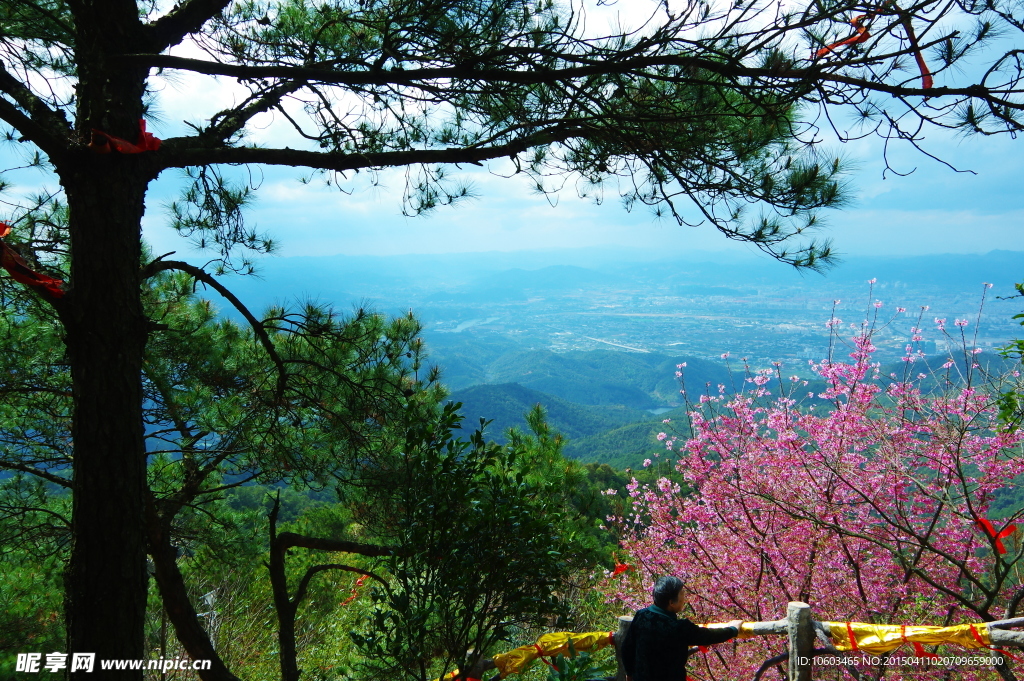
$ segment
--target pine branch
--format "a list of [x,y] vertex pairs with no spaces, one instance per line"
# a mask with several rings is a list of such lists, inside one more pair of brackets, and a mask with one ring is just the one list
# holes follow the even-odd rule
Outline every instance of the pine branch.
[[513,156],[534,147],[560,142],[575,137],[587,136],[590,127],[567,124],[552,127],[505,144],[475,147],[363,153],[320,152],[292,149],[274,149],[250,147],[228,147],[206,148],[193,146],[195,138],[174,138],[166,140],[157,158],[161,168],[199,166],[213,164],[254,164],[279,165],[339,171],[420,164],[479,164],[485,160]]
[[230,4],[230,0],[190,0],[178,5],[167,14],[145,27],[153,47],[153,52],[161,52],[182,42],[187,36],[200,30],[205,23],[218,14]]
[[692,79],[640,72],[646,69],[661,67],[678,67],[703,70],[734,79],[771,80],[777,85],[780,80],[796,84],[838,84],[897,97],[965,97],[976,98],[1000,106],[1024,110],[1024,102],[1015,102],[1004,97],[1010,94],[1022,94],[1020,90],[991,88],[976,84],[957,88],[944,86],[928,88],[894,85],[823,70],[819,67],[782,69],[754,67],[681,55],[659,55],[607,61],[559,69],[504,70],[500,69],[479,69],[461,66],[402,70],[337,71],[328,68],[291,66],[253,66],[221,63],[164,55],[128,54],[120,57],[156,67],[185,70],[208,75],[221,75],[244,79],[277,78],[336,85],[401,85],[414,86],[437,80],[457,80],[471,82],[529,84],[551,84],[601,75],[635,75],[654,80],[673,82]]
[[282,398],[287,380],[287,375],[284,364],[268,334],[264,326],[233,293],[202,268],[180,261],[155,260],[144,268],[142,274],[143,279],[151,277],[162,271],[175,270],[184,272],[196,279],[212,287],[226,299],[239,311],[250,325],[265,350],[278,371],[277,400]]
[[10,97],[14,103],[0,97],[0,119],[11,125],[26,139],[34,143],[55,162],[66,154],[72,137],[72,128],[59,112],[50,108],[22,82],[15,77],[5,67],[0,67],[0,92]]

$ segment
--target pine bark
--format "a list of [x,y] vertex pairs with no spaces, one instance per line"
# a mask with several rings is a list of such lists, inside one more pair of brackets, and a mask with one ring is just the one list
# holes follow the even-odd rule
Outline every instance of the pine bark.
[[120,158],[105,158],[87,163],[68,186],[72,256],[72,286],[65,326],[74,397],[72,433],[74,445],[72,552],[68,578],[67,612],[69,652],[96,653],[97,659],[142,658],[147,587],[146,551],[143,519],[146,465],[143,435],[141,369],[146,329],[139,293],[140,227],[145,183],[139,179],[133,165]]
[[[144,45],[135,2],[120,0],[76,3],[77,121],[72,153],[57,168],[67,194],[71,252],[71,278],[63,318],[74,393],[72,433],[74,445],[72,548],[67,577],[66,609],[69,653],[96,653],[96,667],[91,674],[80,670],[70,674],[74,681],[96,678],[102,659],[143,659],[147,587],[145,520],[146,460],[143,434],[141,368],[147,329],[140,294],[141,223],[146,189],[152,176],[146,155],[98,154],[86,147],[93,128],[135,142],[143,109],[146,69],[122,66],[112,56]],[[102,672],[104,678],[143,679],[140,671]]]

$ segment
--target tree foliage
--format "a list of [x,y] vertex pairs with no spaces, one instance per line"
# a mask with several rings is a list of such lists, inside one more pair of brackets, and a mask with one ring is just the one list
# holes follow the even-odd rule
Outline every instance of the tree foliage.
[[519,437],[505,447],[487,443],[478,429],[468,441],[453,439],[452,430],[458,426],[457,405],[449,404],[437,420],[410,430],[405,447],[388,474],[389,486],[361,516],[390,545],[403,547],[382,562],[393,579],[386,587],[374,587],[374,606],[362,631],[353,634],[365,657],[363,673],[370,678],[428,680],[464,666],[468,650],[481,659],[500,641],[510,641],[521,632],[542,626],[564,612],[565,604],[558,595],[566,578],[593,565],[595,544],[586,533],[571,531],[579,522],[565,500],[572,488],[566,474],[574,467],[536,440],[531,443]]

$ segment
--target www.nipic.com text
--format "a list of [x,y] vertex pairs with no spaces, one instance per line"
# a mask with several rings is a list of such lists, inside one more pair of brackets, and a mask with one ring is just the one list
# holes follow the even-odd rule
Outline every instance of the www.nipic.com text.
[[95,653],[76,653],[70,654],[55,652],[46,654],[38,653],[17,653],[15,672],[37,673],[46,672],[54,673],[67,669],[72,672],[79,671],[89,673],[94,671],[97,667],[101,670],[158,670],[164,672],[175,670],[202,670],[211,668],[211,660],[171,659],[160,658],[152,659],[102,659],[97,662]]

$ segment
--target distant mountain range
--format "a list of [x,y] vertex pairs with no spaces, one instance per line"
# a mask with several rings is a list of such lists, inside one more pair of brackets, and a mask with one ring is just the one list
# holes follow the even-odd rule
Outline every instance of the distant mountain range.
[[[765,257],[642,257],[625,249],[583,249],[579,250],[378,257],[331,256],[266,259],[260,265],[260,276],[225,279],[225,283],[257,313],[268,304],[309,299],[330,302],[340,311],[357,304],[394,314],[412,309],[424,323],[428,361],[439,365],[453,401],[463,402],[464,429],[473,429],[481,417],[492,420],[487,435],[500,440],[509,426],[525,427],[524,416],[537,402],[545,406],[551,426],[567,437],[566,455],[635,469],[665,449],[656,436],[673,428],[685,431],[686,418],[675,373],[676,365],[686,361],[687,389],[692,396],[723,383],[729,391],[740,388],[744,379],[719,362],[684,355],[692,351],[716,359],[707,347],[717,321],[675,337],[691,344],[676,357],[667,342],[634,352],[622,351],[656,323],[677,324],[658,300],[673,296],[700,301],[701,307],[685,313],[698,320],[742,316],[720,335],[765,333],[743,323],[743,314],[759,315],[769,325],[800,305],[825,320],[833,296],[867,301],[867,279],[878,278],[873,293],[892,304],[939,301],[953,312],[974,309],[984,281],[996,284],[989,297],[1013,294],[1012,284],[1024,278],[1024,252],[996,251],[983,255],[947,255],[910,257],[851,257],[826,276],[796,272]],[[589,339],[617,349],[582,350],[551,347],[571,329],[576,339],[597,333],[578,326],[613,306],[624,331],[606,328],[607,336]],[[1009,318],[1022,307],[1017,300],[992,302],[991,317],[1003,319],[1001,333],[1021,334]],[[788,373],[806,373],[806,364],[788,364]],[[803,390],[817,393],[824,386],[814,381]],[[220,302],[226,315],[237,316]],[[501,315],[502,324],[488,326]]]
[[985,254],[932,255],[908,257],[850,256],[825,275],[796,271],[765,256],[736,257],[717,253],[700,253],[685,257],[677,255],[655,261],[623,248],[388,256],[341,256],[266,258],[259,260],[257,277],[233,277],[223,280],[244,302],[258,310],[272,303],[298,299],[328,300],[341,309],[365,301],[388,310],[420,306],[426,308],[441,304],[478,304],[491,299],[500,303],[529,292],[570,291],[584,287],[607,286],[633,287],[641,291],[655,284],[698,295],[739,295],[755,293],[759,286],[789,286],[810,291],[846,289],[852,285],[859,294],[868,279],[878,278],[878,289],[925,288],[947,296],[979,293],[982,281],[996,284],[993,295],[1011,295],[1013,283],[1024,280],[1024,251],[995,251]]
[[583,405],[619,405],[636,410],[643,410],[677,406],[681,403],[679,383],[675,376],[677,364],[687,362],[686,377],[690,387],[731,382],[730,374],[722,364],[689,357],[671,357],[656,353],[630,353],[611,350],[577,351],[558,353],[542,348],[530,348],[496,334],[482,342],[478,335],[433,333],[426,337],[430,359],[441,367],[442,381],[452,389],[460,390],[476,384],[500,384],[513,383]]

